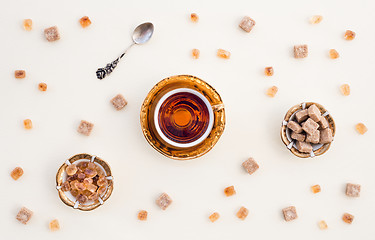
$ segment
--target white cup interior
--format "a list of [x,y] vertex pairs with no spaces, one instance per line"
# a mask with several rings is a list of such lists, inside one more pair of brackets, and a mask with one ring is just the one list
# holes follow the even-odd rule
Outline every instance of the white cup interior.
[[[194,146],[200,143],[205,139],[206,139],[209,134],[211,131],[213,126],[214,116],[213,111],[211,105],[207,99],[206,97],[205,97],[200,93],[192,89],[186,88],[179,88],[171,91],[165,94],[158,102],[155,109],[154,116],[154,124],[158,134],[164,141],[173,146],[182,148],[186,148]],[[158,118],[159,111],[161,106],[166,99],[171,96],[175,94],[181,92],[186,92],[191,93],[199,97],[205,104],[208,110],[209,114],[209,123],[207,128],[203,135],[198,139],[192,142],[188,143],[178,143],[171,140],[163,134],[163,133],[160,128]]]

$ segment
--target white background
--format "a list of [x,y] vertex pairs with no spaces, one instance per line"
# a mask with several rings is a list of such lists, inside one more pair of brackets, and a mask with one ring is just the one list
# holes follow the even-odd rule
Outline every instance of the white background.
[[[375,124],[374,103],[375,1],[345,0],[222,1],[113,1],[36,0],[10,1],[2,0],[0,20],[1,37],[0,88],[0,140],[1,164],[0,230],[2,239],[187,239],[374,239],[375,192],[373,144]],[[140,130],[139,113],[144,98],[155,83],[166,77],[178,74],[196,75],[214,86],[223,98],[226,108],[227,124],[223,136],[210,153],[196,160],[183,162],[165,158],[148,145]],[[106,160],[112,167],[115,183],[113,195],[103,206],[91,212],[83,212],[69,208],[61,202],[55,189],[55,175],[60,165],[72,155],[85,152],[96,155]],[[325,155],[312,159],[298,159],[287,150],[280,139],[279,132],[283,116],[290,107],[304,101],[314,101],[326,106],[337,123],[337,134],[331,148]],[[132,48],[111,76],[102,81],[96,80],[95,71],[117,57],[131,42],[130,35],[135,26],[148,20],[155,24],[155,34],[148,44]],[[26,227],[17,222],[15,216],[22,205],[34,211],[34,216]],[[52,43],[45,40],[42,30],[56,24],[61,32],[61,40]],[[346,182],[362,184],[361,197],[353,200],[344,195]],[[175,201],[165,212],[153,203],[161,192],[167,192]],[[238,28],[238,23],[245,14],[257,20],[255,28],[249,35]],[[250,177],[240,165],[251,155],[259,162],[260,169]],[[284,222],[280,209],[295,204],[299,215],[298,221]],[[310,55],[305,59],[293,59],[293,44],[309,44]],[[116,111],[108,101],[119,92],[130,102],[124,110]],[[78,134],[76,130],[81,119],[96,124],[90,137]],[[21,166],[26,173],[17,181],[12,180],[8,174],[15,166]],[[237,219],[235,214],[242,205],[251,211],[245,222]],[[232,52],[231,60],[218,59],[215,54],[218,47]],[[363,121],[370,129],[364,136],[356,133],[354,125]],[[48,228],[49,221],[56,218],[60,221],[61,231],[51,233]],[[349,83],[353,92],[348,98],[340,94],[339,85]],[[84,15],[91,17],[92,25],[83,30],[77,21]],[[308,20],[313,14],[321,14],[325,18],[320,25],[311,25]],[[345,41],[342,36],[347,28],[357,32],[355,41]],[[280,87],[276,98],[268,98],[264,91],[273,85]],[[137,221],[137,213],[142,208],[150,212],[148,222]],[[344,211],[355,215],[353,224],[349,225],[340,220]],[[228,198],[224,196],[223,189],[233,184],[238,194]],[[22,21],[31,17],[34,29],[30,32],[23,31]],[[14,78],[15,69],[25,69],[28,75],[23,81]],[[217,210],[222,216],[214,225],[208,221],[208,215]],[[29,131],[23,129],[22,120],[31,118],[35,127]],[[336,48],[341,56],[336,60],[329,59],[327,51]],[[191,48],[201,49],[200,60],[193,60],[190,55]],[[265,77],[263,71],[265,66],[274,66],[274,77]],[[329,224],[329,231],[318,230],[317,222],[323,219]],[[200,19],[196,25],[188,20],[190,12],[198,12]],[[315,195],[309,190],[313,184],[321,184],[322,192]],[[48,84],[48,92],[38,92],[37,85],[40,81]]]

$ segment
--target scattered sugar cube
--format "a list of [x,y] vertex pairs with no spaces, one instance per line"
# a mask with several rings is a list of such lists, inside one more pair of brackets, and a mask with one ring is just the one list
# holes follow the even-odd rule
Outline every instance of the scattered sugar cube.
[[32,129],[33,125],[32,126],[32,121],[30,119],[26,119],[23,121],[24,127],[24,128],[28,130]]
[[310,143],[303,142],[297,141],[296,144],[297,150],[298,150],[303,153],[310,153],[312,151],[312,147]]
[[346,30],[344,37],[346,40],[353,40],[354,39],[356,35],[355,32],[354,32],[350,30]]
[[31,31],[32,29],[32,19],[24,19],[23,22],[23,26],[26,31]]
[[317,123],[320,125],[320,129],[325,129],[329,127],[329,124],[327,119],[325,118],[327,117],[321,116],[320,121]]
[[311,187],[312,192],[315,194],[320,192],[321,190],[321,189],[320,185],[315,185]]
[[302,110],[298,111],[295,115],[297,122],[300,123],[304,121],[308,118],[308,113],[307,109]]
[[195,23],[198,22],[199,18],[199,16],[195,13],[191,13],[190,17],[191,21]]
[[230,52],[222,49],[218,49],[217,52],[217,56],[220,58],[229,59],[231,54]]
[[142,221],[146,221],[147,220],[148,212],[144,210],[142,210],[138,212],[138,220]]
[[215,212],[213,213],[209,216],[209,219],[212,223],[218,220],[220,216],[219,213]]
[[295,206],[291,206],[286,208],[285,207],[282,211],[284,216],[285,221],[291,221],[298,218],[298,217]]
[[241,207],[237,213],[236,216],[241,220],[245,220],[249,213],[249,210],[247,208],[243,207]]
[[306,45],[295,45],[294,48],[294,57],[297,58],[306,58],[308,55],[308,46]]
[[47,89],[47,84],[45,83],[39,83],[38,85],[38,89],[41,91],[46,91]]
[[318,107],[314,104],[312,105],[308,108],[308,112],[309,116],[312,120],[316,122],[320,121],[321,115],[321,113]]
[[264,71],[266,76],[273,76],[274,72],[274,71],[273,67],[265,67],[265,70]]
[[255,160],[251,157],[249,159],[242,163],[242,165],[245,169],[250,175],[252,174],[259,169],[259,166]]
[[79,20],[80,24],[82,27],[83,28],[85,28],[91,25],[91,21],[88,16],[85,16],[83,17]]
[[111,98],[111,103],[112,103],[116,110],[120,110],[124,108],[127,104],[127,102],[124,97],[123,95],[120,94],[116,95],[112,100]]
[[236,194],[236,192],[234,188],[234,186],[230,186],[224,189],[225,196],[226,195],[228,197]]
[[25,70],[15,70],[15,78],[20,79],[22,79],[26,77],[26,73]]
[[156,201],[156,203],[162,210],[166,210],[173,201],[172,200],[166,193],[162,193]]
[[357,123],[355,127],[358,133],[362,135],[366,133],[368,130],[366,126],[362,123]]
[[344,213],[343,217],[342,218],[343,221],[349,224],[351,224],[353,222],[354,218],[354,216],[348,213]]
[[347,84],[342,84],[340,87],[340,92],[345,96],[349,96],[350,94],[350,86]]
[[56,219],[52,220],[49,224],[49,229],[52,231],[56,231],[60,229],[60,225],[58,220]]
[[302,128],[297,122],[293,121],[289,121],[287,125],[287,127],[293,131],[293,132],[298,133],[302,133],[303,129]]
[[80,124],[77,130],[80,133],[84,135],[88,136],[90,135],[92,130],[94,126],[94,124],[84,120],[81,120]]
[[22,168],[20,167],[16,167],[16,168],[12,170],[11,175],[10,173],[11,177],[15,180],[18,180],[23,174],[24,173]]
[[244,17],[243,17],[239,25],[240,28],[249,33],[252,30],[256,23],[253,19],[247,16],[246,16]]
[[362,185],[356,184],[348,183],[346,187],[346,195],[350,197],[358,197],[360,196],[361,186]]
[[319,220],[318,225],[321,230],[326,230],[328,227],[327,223],[323,220],[321,221],[320,222]]
[[45,36],[47,41],[52,42],[60,39],[60,36],[57,26],[52,26],[54,27],[46,28],[44,31]]
[[324,18],[320,15],[315,15],[310,18],[310,23],[312,24],[316,24],[320,23],[323,19]]
[[329,52],[329,56],[331,59],[335,59],[339,58],[340,55],[339,54],[337,51],[338,50],[332,49],[330,49]]
[[317,130],[315,131],[311,134],[307,134],[306,138],[306,142],[314,144],[316,144],[320,142],[320,132],[321,131]]
[[23,224],[27,224],[28,222],[31,218],[33,214],[34,213],[30,210],[24,207],[22,207],[18,213],[16,217],[17,220]]
[[274,86],[271,86],[273,87],[268,88],[266,92],[266,95],[270,97],[274,97],[278,91],[278,87]]
[[193,49],[192,52],[192,56],[194,59],[198,59],[200,55],[200,51],[197,49]]
[[320,143],[323,144],[329,143],[333,141],[333,139],[332,130],[329,128],[327,128],[320,131]]
[[315,122],[315,121],[310,118],[309,118],[304,122],[302,124],[302,129],[308,134],[312,134],[319,128],[319,124]]
[[301,142],[305,141],[306,136],[305,135],[305,134],[298,133],[294,132],[292,132],[291,137],[291,138]]

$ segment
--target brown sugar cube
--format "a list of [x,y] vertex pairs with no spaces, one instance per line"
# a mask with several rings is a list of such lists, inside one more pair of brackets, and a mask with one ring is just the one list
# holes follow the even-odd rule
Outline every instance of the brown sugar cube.
[[22,79],[26,77],[26,73],[25,70],[15,70],[15,78],[20,79]]
[[320,15],[315,15],[310,18],[310,23],[312,24],[316,24],[320,23],[323,19],[324,18]]
[[45,37],[47,41],[52,42],[60,39],[60,35],[57,27],[56,26],[52,26],[54,27],[46,28],[44,31]]
[[224,189],[224,192],[227,197],[232,196],[236,194],[236,192],[234,188],[234,186],[230,186]]
[[252,174],[259,169],[259,165],[257,163],[254,159],[250,157],[249,159],[242,163],[242,165],[245,169],[250,175]]
[[244,30],[244,31],[249,33],[252,30],[256,23],[253,19],[247,16],[246,16],[244,17],[243,17],[239,25],[240,28]]
[[116,110],[120,110],[124,108],[127,104],[127,102],[124,97],[123,95],[120,94],[116,95],[112,100],[111,98],[111,103],[112,103]]
[[355,127],[358,133],[362,135],[366,133],[368,130],[366,126],[362,123],[357,123]]
[[41,91],[46,91],[47,89],[47,84],[45,83],[39,83],[38,85],[38,89]]
[[355,32],[354,32],[350,30],[346,30],[344,37],[346,40],[353,40],[354,39],[356,35]]
[[231,54],[230,52],[222,49],[218,49],[217,52],[217,56],[220,58],[229,59]]
[[266,95],[270,97],[274,97],[278,91],[278,87],[274,86],[271,86],[273,87],[268,88],[266,92]]
[[80,133],[84,135],[88,136],[90,135],[92,130],[94,126],[95,125],[87,121],[83,120],[81,120],[80,124],[77,130]]
[[308,118],[308,113],[307,109],[302,110],[298,111],[295,115],[297,122],[300,123],[304,121]]
[[212,223],[218,220],[220,216],[220,214],[216,212],[212,213],[209,217],[209,219]]
[[302,127],[296,122],[294,121],[289,121],[287,125],[287,127],[293,131],[293,132],[298,133],[302,133],[303,131]]
[[303,142],[297,141],[296,144],[297,149],[301,152],[306,153],[310,153],[312,151],[312,147],[310,143]]
[[305,141],[309,143],[315,144],[319,143],[320,139],[320,132],[321,131],[317,130],[312,133],[314,134],[308,134],[306,135],[306,139]]
[[30,210],[24,207],[22,207],[18,213],[16,217],[17,220],[23,224],[27,224],[27,223],[31,218],[33,214],[34,213]]
[[285,221],[291,221],[298,218],[298,217],[295,206],[291,206],[283,209],[282,210],[284,217]]
[[273,76],[274,72],[274,71],[273,67],[266,67],[264,71],[266,76]]
[[320,185],[315,185],[311,187],[312,192],[315,194],[320,192],[321,190],[321,189]]
[[333,139],[332,130],[329,128],[327,128],[320,131],[320,143],[323,144],[329,143],[333,141]]
[[297,132],[292,132],[291,137],[291,138],[301,142],[305,141],[306,136],[304,135],[306,134],[295,133]]
[[82,27],[83,28],[85,28],[91,25],[91,21],[88,16],[85,16],[83,17],[79,20],[80,24]]
[[191,21],[195,23],[198,22],[199,18],[199,16],[195,13],[191,13],[190,16]]
[[347,84],[342,84],[340,87],[340,92],[345,96],[349,96],[350,94],[350,86]]
[[52,220],[49,224],[49,229],[52,231],[56,231],[60,229],[60,225],[58,220],[56,219]]
[[312,105],[308,108],[308,114],[311,119],[316,122],[320,121],[321,115],[321,113],[318,107],[314,104]]
[[162,210],[166,210],[173,201],[172,200],[166,193],[162,193],[156,201],[156,203]]
[[295,45],[294,48],[294,57],[297,58],[306,58],[308,55],[308,46],[306,45]]
[[360,197],[361,185],[358,184],[354,184],[348,183],[346,187],[346,195],[350,197]]
[[15,180],[18,180],[23,174],[24,173],[22,168],[20,167],[16,167],[16,168],[12,170],[11,175],[10,173],[11,177]]
[[194,59],[198,59],[200,55],[200,51],[197,49],[192,49],[192,56]]
[[241,207],[237,213],[236,216],[241,220],[245,220],[249,213],[249,210],[247,208],[243,207]]
[[332,49],[330,49],[329,52],[329,56],[331,59],[335,59],[339,58],[340,55],[339,54],[337,51],[338,50]]
[[24,128],[28,130],[32,129],[33,125],[32,127],[32,121],[30,119],[26,119],[23,121],[24,127]]
[[319,125],[319,124],[315,122],[315,121],[310,118],[309,118],[304,122],[302,124],[302,129],[308,134],[312,134],[318,129]]
[[328,227],[327,223],[323,220],[321,221],[320,222],[319,220],[318,225],[321,230],[326,230]]
[[348,213],[344,213],[343,218],[342,216],[342,220],[346,223],[351,224],[353,222],[354,218],[354,216]]
[[147,220],[148,212],[144,210],[142,210],[138,212],[138,220],[142,221],[146,221]]
[[320,129],[325,129],[329,127],[329,124],[327,119],[323,116],[321,116],[320,121],[317,123],[320,125]]
[[23,26],[26,31],[31,31],[32,29],[32,19],[24,19],[23,22]]

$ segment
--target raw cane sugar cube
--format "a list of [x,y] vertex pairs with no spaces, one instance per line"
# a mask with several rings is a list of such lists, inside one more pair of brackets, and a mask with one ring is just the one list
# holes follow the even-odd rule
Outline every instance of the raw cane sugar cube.
[[243,207],[241,207],[237,213],[236,216],[241,220],[245,220],[249,213],[249,210],[247,208]]
[[289,121],[287,125],[287,127],[293,131],[293,132],[298,133],[302,133],[303,129],[302,128],[297,122],[293,121]]
[[342,216],[342,220],[346,223],[351,224],[353,222],[354,218],[354,216],[348,213],[344,213],[343,218]]
[[320,192],[321,190],[321,189],[320,185],[315,185],[311,187],[312,192],[315,194]]
[[295,115],[297,122],[300,123],[304,121],[308,118],[308,113],[307,109],[303,109],[305,110],[298,111]]
[[362,135],[366,133],[368,130],[366,126],[362,123],[357,123],[355,127],[358,133]]
[[340,87],[340,92],[345,96],[349,96],[350,94],[350,86],[347,84],[342,84]]
[[350,30],[346,30],[345,35],[344,33],[344,38],[347,40],[352,40],[354,39],[356,35],[355,32],[354,32]]
[[331,59],[335,59],[339,58],[340,55],[339,54],[337,51],[338,50],[332,49],[330,49],[329,52],[329,56]]
[[197,49],[192,49],[192,56],[194,59],[198,59],[200,55],[200,51]]
[[297,141],[296,144],[297,150],[298,150],[303,153],[310,153],[312,151],[312,147],[310,143],[303,142]]
[[348,183],[346,187],[346,195],[350,197],[358,197],[360,196],[361,186],[362,185],[356,184]]
[[10,173],[11,177],[15,180],[18,180],[23,174],[24,173],[22,168],[20,167],[16,167],[16,168],[12,170],[11,175]]
[[308,55],[308,46],[306,45],[295,45],[294,48],[294,57],[297,58],[306,58]]
[[58,220],[56,219],[52,220],[49,224],[49,229],[52,231],[56,231],[60,229],[60,225]]
[[112,103],[116,110],[120,110],[124,108],[127,104],[127,102],[124,97],[123,95],[120,94],[116,95],[112,100],[111,98],[111,103]]
[[94,126],[95,125],[87,121],[83,120],[81,120],[80,124],[77,130],[80,133],[84,135],[88,136],[90,135],[92,130]]
[[22,79],[26,77],[26,73],[25,70],[15,70],[15,78],[20,79]]
[[302,129],[308,134],[312,134],[318,129],[319,125],[319,124],[315,122],[315,121],[310,118],[309,118],[303,123],[302,124]]
[[85,16],[83,17],[79,20],[80,24],[82,27],[83,28],[85,28],[91,25],[91,21],[88,16]]
[[319,143],[320,139],[320,132],[321,131],[317,130],[315,131],[311,134],[307,134],[306,136],[306,140],[305,141],[309,143],[315,144]]
[[320,121],[317,123],[320,125],[320,129],[325,129],[329,127],[329,124],[327,119],[323,116],[321,116]]
[[320,131],[320,143],[323,144],[329,143],[333,141],[333,139],[332,130],[329,128],[327,128]]
[[17,220],[23,224],[27,224],[28,222],[31,218],[33,214],[34,213],[30,210],[24,207],[22,207],[18,213],[16,217]]
[[218,49],[217,52],[217,56],[220,58],[229,59],[231,54],[230,52],[222,49]]
[[56,41],[60,39],[60,36],[57,26],[52,26],[54,27],[47,28],[44,30],[44,34],[47,41],[51,42]]
[[275,97],[275,96],[278,91],[278,87],[274,86],[273,86],[269,88],[268,88],[266,92],[266,95],[272,98]]
[[284,217],[285,221],[291,221],[298,218],[298,217],[295,206],[291,206],[283,209],[282,210]]
[[311,119],[316,122],[320,121],[321,115],[321,113],[318,107],[314,104],[312,105],[308,108],[308,114]]
[[234,186],[230,186],[224,189],[224,192],[227,197],[232,196],[236,194],[236,192],[234,188]]
[[138,212],[138,220],[142,221],[146,221],[148,216],[148,212],[144,210],[142,210]]
[[243,17],[239,25],[240,28],[244,30],[244,31],[249,33],[252,30],[256,23],[253,19],[247,16],[246,16],[244,17]]
[[273,67],[266,67],[264,71],[266,76],[273,76],[274,72],[274,71]]
[[321,221],[320,222],[319,220],[318,225],[321,230],[326,230],[328,227],[327,223],[323,220]]
[[297,132],[292,132],[291,137],[291,138],[301,142],[305,141],[306,136],[304,135],[306,134],[295,133]]
[[32,19],[24,19],[23,22],[23,26],[26,31],[31,31],[32,29]]
[[242,165],[245,169],[250,175],[252,174],[259,169],[259,165],[257,163],[254,159],[250,157],[249,159],[242,163]]
[[32,126],[32,121],[29,119],[25,119],[23,122],[24,128],[28,130],[32,129],[33,125]]
[[158,199],[157,197],[156,203],[162,210],[166,210],[167,208],[168,207],[169,207],[172,202],[172,200],[166,193],[162,193],[159,197]]
[[212,213],[209,217],[209,219],[212,223],[218,220],[220,216],[220,214],[216,212]]

